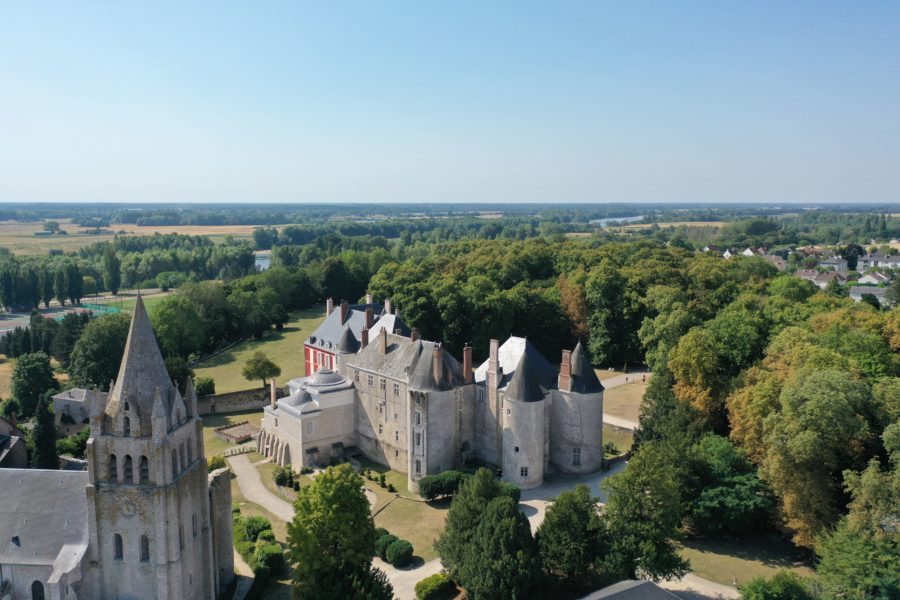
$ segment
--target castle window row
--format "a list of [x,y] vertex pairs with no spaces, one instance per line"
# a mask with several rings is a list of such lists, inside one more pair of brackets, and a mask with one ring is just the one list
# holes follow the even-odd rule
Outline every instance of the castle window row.
[[[140,456],[138,465],[137,476],[135,473],[133,459],[131,455],[124,456],[123,475],[123,483],[146,484],[150,484],[149,473],[149,462],[147,456]],[[118,482],[119,464],[118,457],[114,454],[110,454],[108,460],[107,473],[109,482]]]
[[[141,562],[150,562],[150,545],[148,535],[141,535],[139,545],[139,554]],[[115,533],[113,537],[114,545],[114,559],[118,561],[124,561],[124,546],[122,534]]]

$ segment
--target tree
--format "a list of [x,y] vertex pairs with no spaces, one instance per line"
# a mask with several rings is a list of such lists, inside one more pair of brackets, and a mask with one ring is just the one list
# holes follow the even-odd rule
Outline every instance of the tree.
[[58,233],[60,230],[60,224],[55,221],[47,221],[43,223],[43,230],[48,232],[52,234]]
[[877,310],[879,310],[881,307],[880,303],[878,299],[874,294],[868,293],[863,293],[861,296],[861,301],[871,306]]
[[529,598],[540,569],[540,562],[528,520],[517,508],[513,500],[508,497],[496,497],[489,502],[473,534],[472,541],[465,553],[465,559],[460,567],[457,582],[466,589],[467,597],[475,600],[506,598],[513,600]]
[[557,576],[567,583],[572,584],[589,573],[595,561],[604,554],[610,542],[606,538],[604,524],[600,517],[597,507],[598,499],[591,497],[587,486],[582,484],[573,489],[562,492],[548,509],[544,520],[538,529],[535,536],[543,569],[548,575]]
[[900,276],[896,276],[893,281],[890,287],[886,293],[886,302],[892,306],[900,306]]
[[16,419],[22,413],[21,405],[15,398],[11,398],[4,401],[0,405],[0,416],[11,421],[15,421]]
[[50,347],[50,351],[53,357],[57,359],[64,367],[68,367],[72,352],[84,329],[91,317],[89,313],[67,313],[59,323],[59,326],[54,336]]
[[109,244],[103,256],[102,263],[103,279],[104,287],[113,295],[117,295],[121,285],[121,263],[116,253],[115,247]]
[[313,483],[302,488],[294,504],[295,514],[292,522],[288,524],[288,551],[294,570],[294,597],[302,600],[327,597],[328,588],[322,586],[331,573],[364,572],[371,574],[370,566],[374,551],[375,529],[368,502],[362,490],[362,480],[348,463],[335,467],[330,467],[316,477]]
[[679,556],[675,542],[681,521],[680,492],[665,452],[659,452],[655,445],[660,442],[651,442],[643,445],[629,463],[625,470],[607,479],[604,484],[610,496],[604,512],[608,525],[612,546],[603,561],[603,570],[608,577],[637,579],[639,575],[654,580],[683,576],[688,570],[690,564]]
[[185,389],[188,378],[194,378],[194,372],[185,358],[178,356],[167,356],[164,361],[169,378],[174,382],[179,389]]
[[116,377],[123,355],[131,319],[125,312],[105,315],[93,320],[86,325],[71,354],[69,373],[76,383],[83,386],[97,386],[103,389]]
[[[351,568],[340,571],[332,570],[317,572],[314,587],[316,591],[315,600],[394,600],[393,588],[384,572],[370,564],[361,567]],[[298,595],[294,597],[302,599],[310,597]]]
[[189,299],[179,294],[173,294],[164,298],[153,307],[150,316],[154,331],[164,356],[186,358],[191,354],[201,349],[204,339],[203,325],[197,312]]
[[741,588],[741,597],[745,600],[813,600],[813,596],[807,589],[800,577],[790,571],[778,571],[769,581],[762,577],[757,577]]
[[59,465],[59,460],[56,449],[56,429],[54,415],[52,411],[49,393],[46,398],[39,399],[35,414],[35,424],[31,433],[33,442],[33,451],[31,463],[32,467],[38,469],[57,469]]
[[267,380],[277,377],[281,374],[281,369],[273,362],[261,351],[257,351],[247,362],[242,370],[242,375],[247,381],[262,380],[262,388],[266,387]]
[[29,354],[25,354],[19,357],[14,368],[11,383],[11,390],[14,398],[20,403],[23,417],[28,418],[34,414],[40,400],[48,390],[56,390],[59,386],[53,372],[49,357],[42,351]]
[[197,377],[194,383],[195,387],[195,391],[198,397],[210,395],[215,395],[215,383],[213,378],[209,377]]

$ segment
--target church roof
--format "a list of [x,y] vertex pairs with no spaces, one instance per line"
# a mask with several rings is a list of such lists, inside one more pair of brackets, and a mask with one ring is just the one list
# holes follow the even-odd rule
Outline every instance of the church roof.
[[344,330],[344,331],[337,345],[337,351],[344,353],[356,353],[360,346],[360,344],[349,327]]
[[84,471],[37,470],[31,469],[0,469],[0,486],[3,496],[0,509],[0,564],[37,565],[53,565],[60,561],[65,562],[66,557],[61,555],[64,549],[74,555],[88,545],[88,509],[85,489],[88,483],[88,473]]
[[590,357],[580,341],[579,341],[572,353],[571,358],[572,391],[580,393],[593,393],[600,392],[604,389],[591,364]]
[[555,368],[543,357],[531,343],[526,341],[522,353],[506,388],[505,398],[525,402],[532,402],[542,400],[548,390],[554,387],[557,373]]
[[148,427],[158,389],[167,413],[171,411],[177,391],[169,376],[142,299],[139,294],[136,301],[123,357],[115,384],[105,407],[105,413],[112,418],[118,413],[120,403],[128,402],[131,407],[135,407],[142,422]]

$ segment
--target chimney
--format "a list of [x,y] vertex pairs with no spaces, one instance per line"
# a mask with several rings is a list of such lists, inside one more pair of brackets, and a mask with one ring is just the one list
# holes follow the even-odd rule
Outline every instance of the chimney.
[[382,330],[380,337],[379,335],[380,341],[380,350],[382,355],[387,355],[387,338],[388,334],[387,330]]
[[562,350],[562,357],[558,382],[559,389],[563,391],[571,391],[572,387],[571,366],[571,351],[567,350]]
[[368,305],[373,303],[373,296],[371,293],[367,292],[365,298],[365,303]]
[[368,345],[369,341],[369,328],[364,328],[361,332],[360,350],[364,348]]
[[273,410],[276,406],[277,395],[276,388],[276,381],[274,377],[270,381],[270,405]]
[[330,315],[335,307],[334,306],[333,300],[330,296],[326,301],[326,316]]
[[466,344],[463,350],[463,364],[464,380],[466,384],[470,384],[474,382],[473,362],[472,347]]
[[346,300],[342,300],[340,307],[341,313],[341,324],[345,323],[349,315],[349,305]]
[[490,339],[490,345],[488,367],[488,372],[497,373],[499,366],[499,341],[495,339]]
[[443,378],[443,371],[442,348],[439,343],[435,343],[432,356],[432,371],[433,378],[436,384],[440,385]]
[[384,310],[386,314],[392,314],[392,303],[390,298],[386,298],[384,301]]
[[[374,324],[374,309],[371,307],[367,307],[365,311],[365,328],[370,329]],[[370,298],[367,298],[367,303],[371,304]]]

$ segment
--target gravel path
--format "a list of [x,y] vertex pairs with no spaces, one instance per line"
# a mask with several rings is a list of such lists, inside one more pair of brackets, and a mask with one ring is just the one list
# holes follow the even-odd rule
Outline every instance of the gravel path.
[[679,580],[660,582],[660,587],[668,590],[683,600],[739,600],[741,596],[739,591],[734,587],[722,585],[705,579],[690,573]]
[[265,487],[261,480],[259,472],[249,460],[246,454],[240,454],[227,458],[236,477],[239,488],[244,497],[248,500],[264,507],[277,517],[286,522],[290,522],[293,518],[294,511],[292,505],[274,494]]

